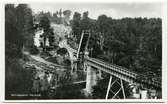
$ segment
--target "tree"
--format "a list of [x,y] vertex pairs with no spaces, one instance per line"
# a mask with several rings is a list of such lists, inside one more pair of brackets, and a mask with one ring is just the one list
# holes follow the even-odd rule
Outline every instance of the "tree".
[[6,56],[13,57],[20,57],[21,55],[21,48],[20,48],[18,43],[16,39],[16,38],[19,39],[21,39],[18,37],[20,37],[18,33],[17,26],[17,18],[16,11],[14,5],[15,4],[9,4],[5,5],[5,50]]
[[53,22],[58,24],[58,14],[57,13],[53,13],[52,22],[53,20]]
[[71,11],[69,10],[65,10],[64,12],[63,10],[63,15],[68,17],[69,18],[71,14]]
[[43,40],[43,51],[46,51],[46,39],[49,37],[51,37],[49,36],[53,34],[51,33],[50,29],[51,31],[50,26],[50,22],[47,16],[45,14],[40,20],[39,27],[41,27],[43,29],[44,33],[42,34]]
[[75,38],[76,36],[77,42],[78,44],[79,42],[79,41],[81,34],[80,22],[81,20],[81,14],[77,12],[75,12],[73,16],[72,24],[72,28],[74,36]]
[[70,10],[67,10],[63,11],[63,13],[64,16],[61,20],[62,24],[64,24],[66,26],[70,25],[70,19],[71,11]]
[[39,26],[42,28],[43,28],[44,32],[48,31],[48,30],[50,27],[50,22],[47,16],[45,15],[43,15],[40,20]]
[[25,47],[29,48],[33,46],[34,44],[33,40],[34,32],[33,20],[32,11],[28,6],[29,5],[23,4],[21,4],[16,8],[18,19],[19,17],[20,21],[18,21],[18,29],[20,32],[22,36],[23,34],[23,42],[25,43],[23,43]]
[[49,42],[49,46],[54,46],[54,42],[55,40],[53,30],[53,28],[50,28],[49,30],[49,34],[48,38]]
[[[12,4],[7,4],[5,7],[5,39],[7,44],[5,45],[9,45],[10,46],[9,47],[13,46],[17,46],[15,48],[9,48],[9,51],[7,52],[11,52],[10,49],[15,49],[16,53],[18,54],[14,55],[15,52],[13,50],[12,53],[10,55],[17,56],[21,56],[22,52],[23,45],[27,46],[26,47],[26,48],[30,48],[33,44],[33,34],[34,36],[33,21],[32,12],[28,5],[24,4],[20,4],[16,7]],[[9,44],[14,44],[12,45]]]
[[91,25],[90,24],[90,20],[88,16],[88,12],[84,12],[83,15],[82,20],[81,18],[81,23],[80,24],[81,30],[90,30]]
[[98,30],[99,31],[104,34],[106,34],[104,33],[108,31],[106,31],[108,27],[107,28],[108,24],[107,26],[108,22],[107,21],[108,17],[105,15],[100,15],[97,20]]

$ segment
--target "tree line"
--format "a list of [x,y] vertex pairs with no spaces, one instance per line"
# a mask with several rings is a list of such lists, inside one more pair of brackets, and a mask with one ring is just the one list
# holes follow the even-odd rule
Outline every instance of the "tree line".
[[100,15],[97,19],[97,20],[89,18],[88,16],[88,12],[84,12],[82,18],[80,13],[76,12],[75,12],[73,16],[73,18],[71,22],[72,28],[74,35],[77,39],[78,44],[80,39],[82,30],[91,30],[91,37],[89,43],[90,54],[92,58],[93,57],[99,58],[114,64],[120,65],[138,72],[152,71],[156,73],[162,73],[160,72],[162,61],[162,22],[161,18],[140,18],[142,17],[135,18],[131,18],[113,19],[112,17],[108,17],[105,15]]
[[71,14],[71,10],[64,10],[64,12],[61,8],[60,10],[53,13],[49,12],[44,12],[42,11],[38,13],[34,14],[35,20],[35,21],[39,22],[43,16],[46,16],[49,20],[51,22],[58,24],[62,24],[63,21],[62,20],[63,17],[69,17]]

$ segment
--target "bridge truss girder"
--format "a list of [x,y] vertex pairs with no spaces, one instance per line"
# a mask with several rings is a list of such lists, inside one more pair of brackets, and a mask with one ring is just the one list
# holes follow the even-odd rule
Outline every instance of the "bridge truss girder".
[[[117,96],[120,91],[122,91],[123,97],[124,100],[126,97],[125,93],[122,79],[118,78],[117,77],[114,81],[113,78],[110,74],[110,77],[107,90],[105,99],[108,99],[108,96],[110,92],[114,94],[112,97],[113,100],[116,96]],[[120,86],[119,90],[118,90],[115,92],[110,88],[116,83],[118,83]],[[118,98],[120,98],[119,95]],[[113,79],[113,83],[112,81]],[[119,81],[120,79],[120,83]]]

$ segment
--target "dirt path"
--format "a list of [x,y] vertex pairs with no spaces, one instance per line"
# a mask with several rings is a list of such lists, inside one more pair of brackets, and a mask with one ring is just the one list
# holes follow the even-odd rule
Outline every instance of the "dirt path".
[[44,63],[48,65],[59,67],[65,67],[63,65],[59,65],[51,62],[49,62],[37,55],[38,56],[32,55],[30,55],[31,57],[32,58],[39,62]]
[[66,66],[56,64],[51,62],[47,61],[39,56],[40,55],[32,55],[28,53],[30,52],[24,52],[24,54],[29,56],[36,61],[40,63],[42,63],[48,66],[59,67],[64,67]]

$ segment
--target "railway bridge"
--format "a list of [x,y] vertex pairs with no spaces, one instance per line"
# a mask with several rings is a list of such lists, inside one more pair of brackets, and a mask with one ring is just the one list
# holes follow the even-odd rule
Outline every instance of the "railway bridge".
[[[108,99],[108,96],[110,92],[112,92],[115,95],[111,98],[115,98],[120,91],[122,91],[123,97],[124,98],[126,98],[126,95],[124,90],[124,86],[123,82],[127,82],[131,84],[138,85],[147,85],[152,86],[155,88],[161,88],[161,82],[157,81],[153,81],[149,82],[145,81],[141,82],[142,81],[138,81],[138,77],[136,76],[140,76],[140,74],[136,72],[130,70],[121,66],[116,65],[109,63],[103,61],[95,58],[88,57],[88,52],[86,52],[88,44],[88,43],[90,36],[90,31],[84,31],[81,36],[81,37],[78,49],[79,50],[71,51],[71,47],[66,44],[67,45],[61,45],[64,46],[68,50],[70,54],[70,57],[75,57],[80,62],[81,60],[84,65],[84,70],[85,70],[87,74],[86,75],[86,86],[85,91],[89,94],[91,94],[93,90],[92,87],[96,85],[98,77],[101,78],[101,74],[102,72],[106,73],[110,75],[110,78],[108,83],[108,87],[106,93],[106,99]],[[111,90],[111,88],[114,83],[119,83],[120,87],[118,91],[112,91]],[[72,71],[76,71],[78,69],[73,70],[73,66],[72,68]],[[116,79],[112,78],[115,77],[116,77]],[[134,94],[135,96],[135,93]]]
[[[92,87],[96,85],[99,78],[101,78],[101,72],[102,72],[106,73],[110,75],[110,78],[108,83],[108,87],[106,93],[106,99],[108,99],[109,92],[111,92],[115,95],[111,98],[115,98],[120,91],[122,91],[123,97],[125,100],[126,96],[124,89],[124,85],[123,82],[127,82],[136,86],[135,88],[139,87],[139,85],[153,86],[155,88],[161,88],[161,82],[157,81],[153,81],[149,82],[145,81],[139,81],[137,76],[141,75],[140,74],[136,72],[131,71],[126,68],[120,66],[105,62],[101,60],[93,58],[87,57],[85,57],[85,68],[87,73],[86,80],[86,91],[91,94],[92,90],[93,91]],[[114,83],[119,83],[120,87],[118,91],[111,91],[111,88]],[[136,93],[137,94],[138,93],[134,92],[134,97]],[[112,78],[115,77],[116,77],[116,79]]]

